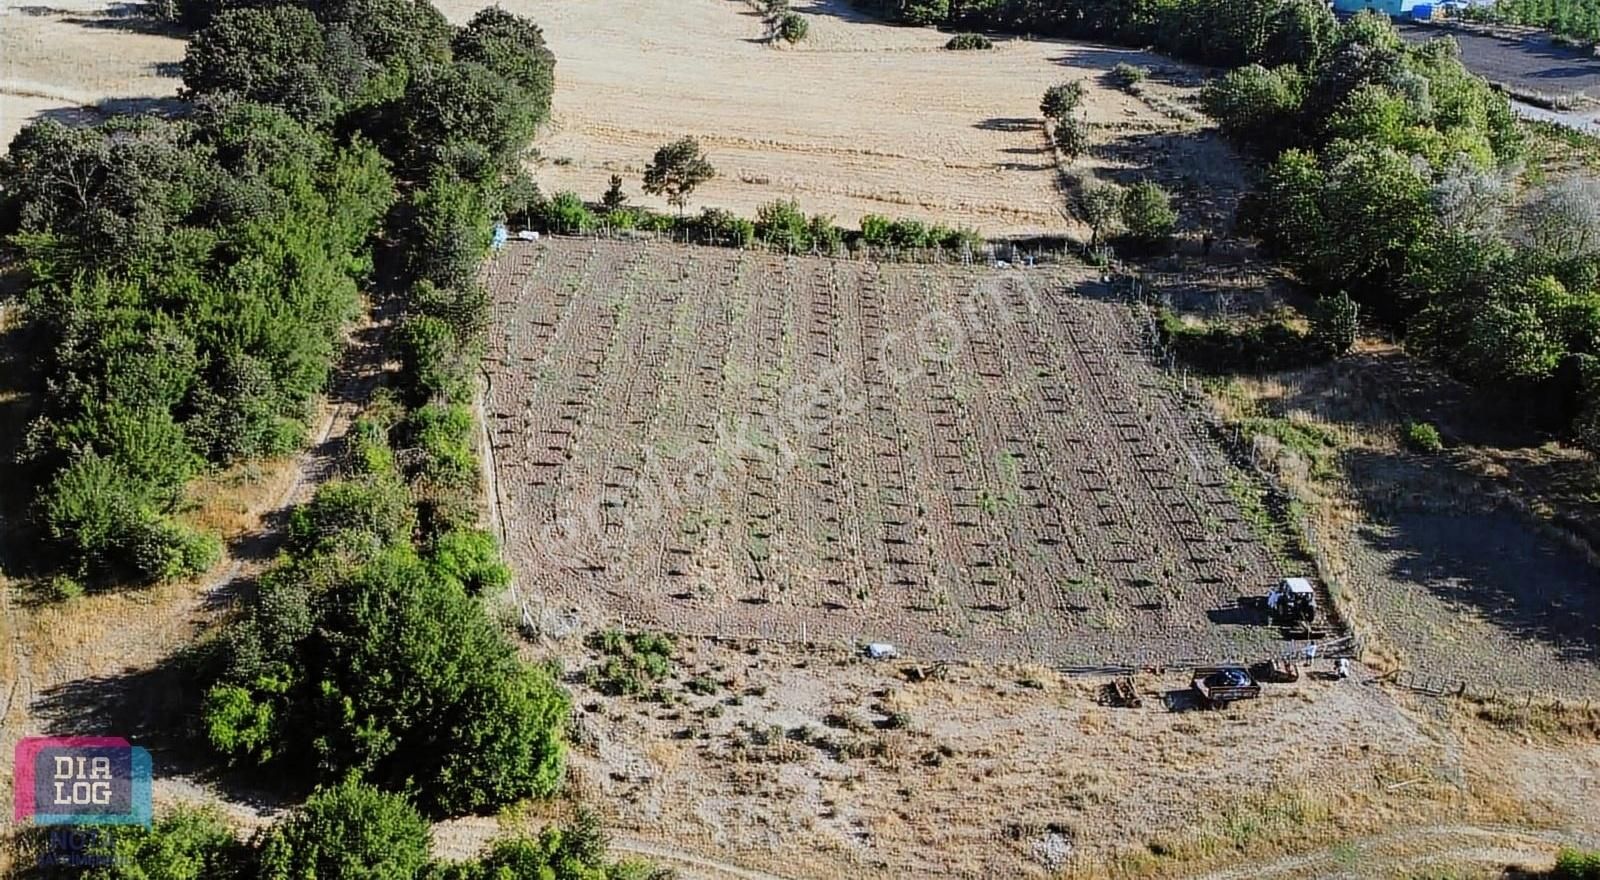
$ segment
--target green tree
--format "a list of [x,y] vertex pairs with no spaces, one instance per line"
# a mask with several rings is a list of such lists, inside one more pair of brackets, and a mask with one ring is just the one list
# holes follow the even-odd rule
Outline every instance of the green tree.
[[1207,84],[1199,96],[1205,113],[1216,119],[1225,135],[1267,154],[1292,142],[1297,138],[1296,118],[1303,100],[1305,84],[1299,73],[1292,66],[1269,70],[1258,65],[1250,65],[1233,71]]
[[1089,181],[1083,185],[1078,194],[1078,215],[1091,230],[1090,247],[1097,246],[1101,236],[1115,226],[1120,219],[1123,200],[1122,188],[1110,182]]
[[1131,236],[1149,243],[1164,239],[1171,234],[1176,225],[1177,213],[1172,207],[1170,195],[1157,184],[1151,181],[1141,181],[1127,188],[1124,194],[1121,209],[1122,222]]
[[614,174],[610,176],[608,188],[602,197],[601,203],[604,209],[609,212],[615,211],[623,207],[627,201],[627,197],[623,191],[623,182],[621,176]]
[[402,98],[391,107],[391,113],[377,134],[385,141],[387,153],[413,174],[429,177],[436,169],[485,185],[499,179],[517,164],[525,151],[539,119],[532,101],[521,98],[512,82],[480,63],[461,62],[427,68],[415,77]]
[[682,213],[689,197],[696,188],[715,176],[715,168],[702,153],[698,141],[692,137],[684,137],[657,150],[652,160],[646,167],[643,177],[643,188],[647,193],[663,196]]
[[809,32],[809,25],[804,16],[794,12],[786,12],[776,20],[773,30],[776,37],[791,45],[795,44],[805,39]]
[[151,827],[103,825],[94,829],[97,840],[91,855],[103,857],[107,864],[40,870],[36,876],[77,880],[243,880],[253,877],[253,854],[237,838],[220,813],[215,809],[184,806],[162,816]]
[[1054,126],[1053,143],[1067,160],[1072,161],[1081,156],[1089,148],[1088,124],[1075,117],[1068,117],[1060,120]]
[[342,880],[413,880],[429,861],[430,829],[426,819],[400,795],[385,793],[360,783],[347,782],[315,792],[302,806],[263,833],[260,843],[260,880],[307,880],[311,878],[338,878]]
[[1268,33],[1258,62],[1270,69],[1283,65],[1293,65],[1302,69],[1314,68],[1331,48],[1338,25],[1328,6],[1315,0],[1286,0],[1277,5],[1268,26]]
[[313,13],[300,6],[282,5],[262,8],[242,8],[223,11],[189,41],[182,64],[184,86],[189,96],[227,92],[245,99],[280,106],[297,118],[319,124],[329,122],[347,94],[336,94],[325,67],[327,35]]
[[1337,358],[1348,354],[1354,347],[1359,330],[1359,306],[1343,291],[1319,297],[1311,321],[1311,341],[1321,351],[1330,357]]
[[532,21],[513,14],[495,5],[479,10],[457,34],[451,44],[457,61],[479,63],[508,80],[514,87],[515,99],[528,107],[528,116],[536,126],[548,118],[554,87],[555,58],[546,45],[541,29]]

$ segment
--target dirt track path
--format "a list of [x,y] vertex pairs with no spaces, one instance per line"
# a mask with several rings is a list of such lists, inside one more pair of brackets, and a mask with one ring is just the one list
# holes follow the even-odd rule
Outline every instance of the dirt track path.
[[1195,880],[1269,880],[1273,878],[1390,877],[1403,870],[1420,870],[1429,866],[1488,865],[1499,866],[1514,865],[1526,868],[1550,865],[1554,851],[1571,840],[1571,836],[1555,831],[1540,831],[1501,826],[1479,826],[1462,824],[1411,828],[1308,854],[1287,857],[1271,862],[1201,875]]

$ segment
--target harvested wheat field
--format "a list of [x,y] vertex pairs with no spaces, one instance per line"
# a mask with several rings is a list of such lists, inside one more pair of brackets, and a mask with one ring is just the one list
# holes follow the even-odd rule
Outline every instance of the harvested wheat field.
[[180,84],[177,67],[184,55],[184,42],[180,36],[166,34],[138,5],[100,0],[64,0],[58,3],[34,4],[12,1],[0,8],[0,153],[27,123],[46,116],[68,121],[95,120],[104,113],[161,112],[171,107]]
[[[1055,158],[1039,119],[1039,96],[1052,83],[1081,77],[1089,87],[1083,105],[1100,141],[1200,129],[1168,116],[1192,90],[1194,77],[1173,62],[1150,53],[1059,41],[1005,40],[986,53],[944,51],[947,33],[875,23],[833,0],[797,0],[793,7],[809,19],[812,33],[801,46],[780,49],[763,42],[764,25],[752,5],[734,0],[626,0],[604,3],[581,0],[511,0],[500,5],[538,21],[559,61],[551,124],[540,140],[539,184],[547,191],[570,190],[596,200],[616,173],[635,203],[666,206],[640,193],[640,173],[657,147],[684,134],[698,136],[718,170],[717,178],[695,192],[691,208],[717,205],[752,217],[757,206],[781,198],[796,198],[806,212],[830,214],[847,226],[869,212],[974,228],[987,235],[1060,232],[1071,227],[1062,212]],[[1206,136],[1161,145],[1161,161],[1174,175],[1203,174],[1213,162],[1232,166],[1226,150]],[[1102,78],[1118,61],[1146,66],[1156,72],[1139,97],[1114,90]],[[458,23],[484,4],[458,1],[441,6]],[[1122,161],[1110,155],[1086,163],[1119,167]]]
[[624,620],[680,632],[812,642],[895,641],[929,656],[978,656],[1080,663],[1263,655],[1277,636],[1236,600],[1261,594],[1278,574],[1233,500],[1230,468],[1145,359],[1125,310],[1075,268],[998,269],[876,264],[638,242],[559,240],[510,246],[495,259],[487,276],[495,301],[486,404],[500,506],[518,575],[552,628]]

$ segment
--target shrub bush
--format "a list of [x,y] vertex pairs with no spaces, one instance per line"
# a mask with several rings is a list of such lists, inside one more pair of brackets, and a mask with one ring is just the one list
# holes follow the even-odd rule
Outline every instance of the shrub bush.
[[24,876],[84,880],[219,880],[246,880],[253,877],[253,852],[237,840],[234,831],[217,809],[182,806],[156,820],[149,829],[131,825],[99,825],[96,829],[85,866],[63,867],[57,872],[45,867]]
[[613,629],[592,634],[588,639],[589,648],[600,652],[602,656],[600,663],[586,671],[585,678],[589,685],[599,691],[612,695],[635,695],[644,692],[649,684],[667,676],[671,670],[671,661],[675,646],[670,636],[645,632],[627,632]]
[[413,315],[402,322],[397,333],[397,347],[401,362],[400,385],[409,403],[419,405],[435,400],[469,400],[472,362],[469,351],[462,346],[450,325],[442,319],[426,315]]
[[426,187],[415,193],[411,199],[412,223],[407,235],[408,267],[413,279],[429,281],[442,288],[466,288],[475,282],[479,265],[489,249],[491,238],[490,209],[482,191],[472,183],[451,179],[441,174],[435,176]]
[[434,538],[427,558],[436,578],[458,584],[471,595],[493,595],[511,583],[511,572],[501,559],[497,543],[491,534],[481,529],[453,529]]
[[1079,107],[1085,92],[1085,88],[1081,80],[1074,80],[1049,87],[1044,94],[1040,106],[1041,113],[1048,119],[1058,122],[1067,118]]
[[1406,445],[1414,451],[1424,453],[1437,453],[1443,449],[1443,442],[1437,429],[1431,423],[1410,421],[1404,427],[1403,434]]
[[367,477],[359,479],[331,481],[318,488],[310,502],[295,509],[289,517],[288,530],[291,551],[302,556],[324,553],[354,552],[364,558],[383,548],[409,539],[415,526],[415,517],[406,488],[395,479],[383,477]]
[[967,50],[983,50],[992,49],[994,44],[991,39],[981,34],[971,33],[962,33],[954,36],[945,44],[945,49],[958,51]]
[[811,248],[810,230],[807,219],[795,200],[780,200],[759,206],[755,224],[756,234],[761,241],[774,249],[789,252],[804,252]]
[[809,31],[809,25],[806,19],[800,14],[791,11],[783,13],[776,23],[776,34],[778,38],[792,45],[797,43],[806,38]]
[[1311,319],[1311,338],[1314,345],[1327,357],[1336,358],[1348,354],[1354,347],[1359,330],[1359,307],[1347,294],[1340,292],[1319,298]]
[[1171,234],[1176,225],[1177,215],[1171,205],[1170,197],[1166,191],[1154,182],[1142,181],[1129,187],[1124,193],[1121,211],[1122,221],[1130,236],[1148,242],[1163,240]]
[[862,241],[867,245],[880,247],[888,245],[891,225],[890,219],[882,215],[868,214],[862,217],[859,222]]
[[1087,124],[1076,118],[1063,118],[1056,123],[1053,139],[1055,147],[1070,161],[1075,160],[1087,150],[1089,141]]
[[1148,70],[1142,67],[1119,61],[1108,74],[1110,82],[1118,87],[1129,91],[1148,77]]
[[153,582],[164,582],[197,575],[214,565],[221,557],[222,548],[220,539],[213,535],[202,533],[162,517],[152,517],[136,526],[131,537],[131,554],[134,565],[142,577]]
[[577,234],[592,230],[597,224],[596,217],[576,193],[568,192],[560,192],[540,205],[536,215],[536,224],[546,231],[567,234]]
[[315,792],[305,804],[264,832],[260,852],[259,880],[301,880],[314,877],[362,878],[366,880],[412,880],[428,865],[431,830],[427,820],[401,795],[385,793],[360,783],[348,782]]
[[808,226],[808,233],[812,247],[826,254],[836,253],[843,246],[844,238],[844,232],[835,224],[833,216],[819,215],[811,216]]
[[1587,851],[1571,848],[1563,848],[1558,854],[1554,868],[1550,876],[1556,880],[1600,880],[1600,850]]
[[461,403],[425,405],[414,410],[406,422],[406,432],[419,453],[410,471],[413,478],[451,491],[474,497],[480,487],[478,465],[474,444],[475,421],[468,405]]
[[726,210],[706,207],[694,222],[694,226],[699,235],[714,243],[748,248],[757,239],[757,224],[747,219],[739,217]]

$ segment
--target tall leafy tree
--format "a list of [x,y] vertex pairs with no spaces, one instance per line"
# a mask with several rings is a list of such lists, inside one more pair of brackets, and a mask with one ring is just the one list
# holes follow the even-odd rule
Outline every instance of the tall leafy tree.
[[715,176],[715,169],[703,153],[697,140],[692,137],[684,137],[658,149],[643,174],[643,188],[647,193],[663,196],[682,213],[692,192],[701,185]]

